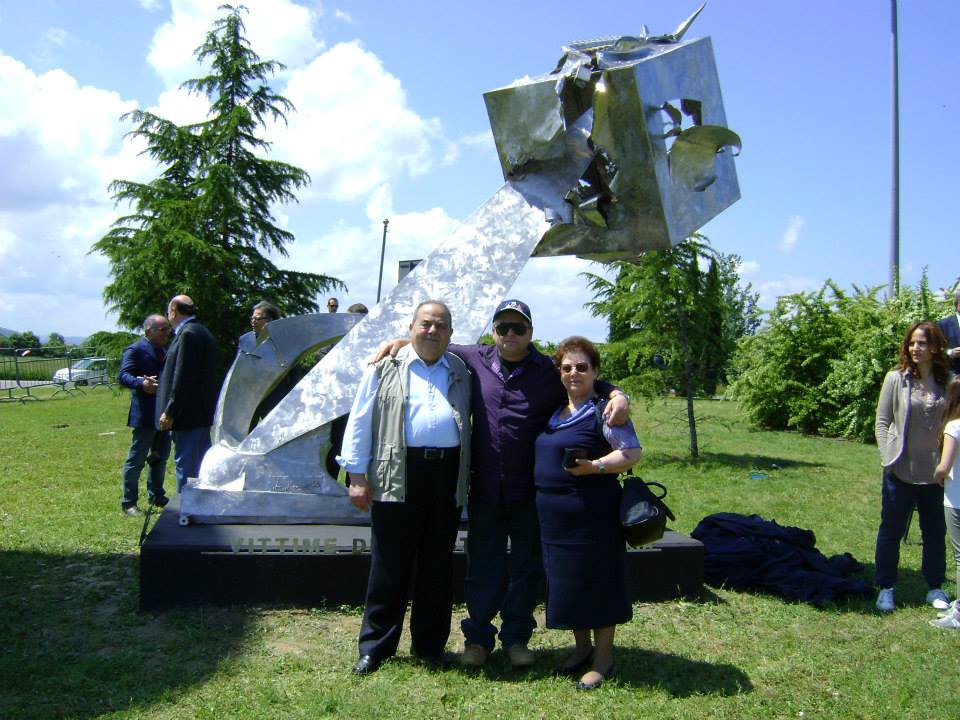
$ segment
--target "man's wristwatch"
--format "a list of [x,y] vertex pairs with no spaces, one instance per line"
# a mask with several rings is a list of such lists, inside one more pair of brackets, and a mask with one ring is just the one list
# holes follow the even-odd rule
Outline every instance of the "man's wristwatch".
[[606,472],[606,468],[605,464],[601,461],[597,461],[597,469],[598,473],[602,474]]

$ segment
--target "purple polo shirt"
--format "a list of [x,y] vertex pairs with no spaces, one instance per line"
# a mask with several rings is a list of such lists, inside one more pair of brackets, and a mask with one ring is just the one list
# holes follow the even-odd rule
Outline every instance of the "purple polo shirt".
[[[533,479],[535,439],[545,428],[553,412],[566,401],[566,395],[553,361],[531,345],[528,356],[508,375],[501,365],[496,345],[451,345],[447,349],[462,358],[471,371],[473,424],[471,446],[470,500],[491,504],[515,504],[534,500],[535,492]],[[597,389],[602,395],[608,393],[613,386],[598,382]]]

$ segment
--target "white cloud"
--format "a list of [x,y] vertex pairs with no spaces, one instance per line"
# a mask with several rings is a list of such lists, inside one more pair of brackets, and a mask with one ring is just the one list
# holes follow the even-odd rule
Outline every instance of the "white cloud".
[[17,240],[17,237],[10,231],[4,227],[0,227],[0,263],[5,263],[7,257],[11,254]]
[[162,4],[162,0],[137,0],[138,4],[145,10],[152,12],[160,8]]
[[[318,12],[288,0],[246,0],[242,4],[249,8],[249,13],[242,15],[246,30],[246,36],[253,50],[264,60],[276,60],[290,67],[301,65],[316,55],[323,47],[323,42],[314,35],[313,28]],[[201,70],[194,57],[194,50],[202,44],[215,19],[224,15],[219,8],[223,0],[171,0],[171,18],[158,29],[153,38],[147,59],[167,85],[172,88],[186,79],[200,76]]]
[[0,155],[3,159],[3,172],[0,176],[0,296],[7,327],[44,333],[54,329],[71,334],[104,328],[101,294],[108,269],[102,257],[87,254],[93,242],[105,232],[117,214],[106,191],[110,181],[145,165],[135,157],[135,147],[121,139],[128,128],[119,122],[119,116],[135,107],[135,103],[123,100],[117,93],[78,84],[74,78],[60,69],[37,74],[12,57],[0,55]]
[[439,120],[422,118],[408,106],[406,95],[399,80],[386,71],[378,58],[355,43],[342,43],[322,54],[307,66],[293,71],[283,95],[295,104],[297,111],[288,118],[289,126],[279,125],[271,134],[277,156],[294,163],[312,174],[312,186],[300,199],[320,196],[344,201],[363,198],[383,184],[402,175],[420,176],[434,165],[433,143],[443,143]]
[[451,165],[459,159],[463,152],[468,151],[480,153],[489,158],[492,163],[499,163],[492,132],[488,130],[482,132],[464,135],[454,141],[447,141],[440,164],[446,166]]
[[334,14],[335,19],[348,24],[352,24],[354,22],[353,18],[350,13],[341,9],[335,9],[333,14]]
[[[374,305],[380,249],[384,218],[390,217],[382,293],[386,294],[397,282],[397,261],[425,257],[460,224],[440,207],[399,214],[394,211],[391,185],[420,175],[470,149],[493,151],[489,132],[447,140],[437,119],[422,118],[410,107],[402,83],[358,43],[341,44],[325,52],[311,30],[316,12],[286,1],[248,0],[247,32],[258,53],[290,63],[291,70],[273,83],[276,90],[297,104],[288,126],[269,127],[265,134],[274,144],[273,158],[286,160],[306,169],[314,178],[310,192],[299,192],[303,210],[280,216],[278,222],[298,235],[287,259],[277,259],[279,265],[341,277],[351,288],[342,305],[358,302]],[[113,179],[148,180],[157,173],[140,140],[123,137],[133,126],[118,117],[138,107],[115,92],[79,85],[74,77],[60,69],[38,75],[16,59],[0,54],[0,151],[4,171],[0,176],[0,296],[5,326],[44,334],[53,330],[74,336],[113,327],[114,320],[105,314],[101,293],[108,280],[108,262],[88,250],[124,210],[115,208],[106,188]],[[192,74],[183,70],[223,0],[173,0],[170,19],[155,35],[150,58],[173,86]],[[181,125],[206,117],[207,101],[171,87],[146,109]],[[303,230],[317,224],[302,221],[302,212],[316,213],[318,200],[350,201],[350,205],[321,205],[338,213],[357,212],[359,202],[366,219],[331,223],[326,213],[320,231]]]
[[556,342],[574,334],[585,336],[596,342],[606,342],[609,327],[604,317],[594,318],[583,305],[593,299],[586,282],[579,274],[585,272],[603,275],[603,265],[573,257],[532,258],[520,274],[516,282],[506,295],[521,299],[531,307],[535,327],[534,335],[537,339]]
[[206,97],[175,87],[162,92],[158,98],[156,105],[149,107],[149,111],[179,125],[185,125],[199,122],[206,120],[210,107],[210,103]]
[[367,223],[356,224],[341,219],[320,236],[309,237],[299,234],[296,242],[289,247],[289,258],[273,260],[281,267],[330,275],[342,279],[350,290],[346,293],[337,293],[342,308],[358,301],[370,307],[375,305],[384,219],[389,219],[385,254],[381,298],[396,285],[399,260],[423,259],[441,242],[449,237],[459,225],[459,221],[449,216],[440,207],[424,211],[398,214],[393,211],[392,193],[388,184],[375,189],[367,199],[366,208]]
[[755,261],[743,261],[742,259],[738,265],[738,272],[741,277],[745,277],[749,279],[750,276],[756,276],[760,269],[760,264]]
[[787,226],[784,232],[779,246],[781,250],[788,253],[793,251],[799,239],[801,230],[805,223],[805,219],[798,215],[794,215],[789,218]]
[[765,310],[771,310],[780,296],[818,290],[823,284],[822,280],[801,276],[784,275],[777,279],[761,280],[754,284],[754,290],[759,293],[759,307]]
[[122,100],[117,93],[78,84],[74,78],[59,69],[38,75],[13,58],[0,55],[0,155],[4,160],[3,172],[0,176],[0,208],[29,209],[53,202],[89,202],[104,198],[106,186],[112,178],[104,176],[103,171],[122,151],[121,140],[124,130],[118,116],[134,108],[134,103]]
[[45,39],[52,44],[58,46],[62,46],[65,44],[68,34],[63,28],[52,27],[47,30],[45,35]]

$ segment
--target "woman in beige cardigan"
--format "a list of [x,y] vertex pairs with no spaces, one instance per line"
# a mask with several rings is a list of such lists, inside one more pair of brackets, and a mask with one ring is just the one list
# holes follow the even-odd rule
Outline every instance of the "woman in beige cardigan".
[[945,340],[939,326],[930,322],[917,322],[910,326],[901,344],[898,367],[886,374],[878,404],[876,422],[876,436],[883,466],[881,520],[876,540],[875,579],[879,592],[875,606],[882,612],[892,612],[895,606],[894,588],[897,578],[900,542],[907,528],[913,507],[917,507],[923,545],[921,572],[929,587],[926,600],[937,608],[946,608],[949,600],[941,588],[945,575],[945,525],[942,507],[944,490],[933,477],[938,460],[938,437],[945,400],[945,387],[949,377],[949,366],[945,351]]

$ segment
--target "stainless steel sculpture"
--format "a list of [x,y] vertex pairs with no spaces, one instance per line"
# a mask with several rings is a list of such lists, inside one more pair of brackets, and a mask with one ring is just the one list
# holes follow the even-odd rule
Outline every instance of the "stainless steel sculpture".
[[[188,482],[181,501],[181,522],[366,523],[369,517],[350,506],[345,488],[327,475],[322,460],[329,445],[329,423],[348,412],[366,361],[384,339],[405,335],[416,304],[430,298],[442,298],[453,310],[455,343],[471,343],[483,332],[496,305],[505,296],[531,255],[574,255],[598,259],[627,257],[680,242],[740,197],[731,149],[739,149],[739,139],[727,129],[710,39],[681,40],[699,10],[670,35],[611,38],[570,44],[554,72],[487,93],[485,98],[506,183],[358,323],[355,315],[321,315],[275,321],[268,326],[269,338],[256,345],[253,336],[245,336],[219,399],[213,447],[204,458],[199,478]],[[340,341],[251,433],[246,431],[255,408],[291,363],[315,347],[342,336]]]

